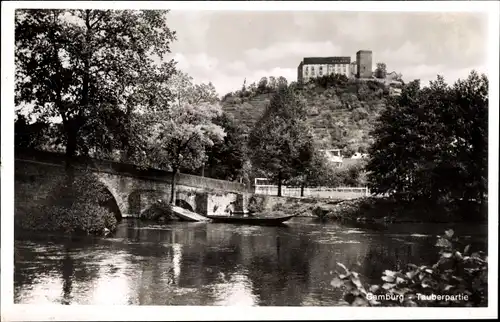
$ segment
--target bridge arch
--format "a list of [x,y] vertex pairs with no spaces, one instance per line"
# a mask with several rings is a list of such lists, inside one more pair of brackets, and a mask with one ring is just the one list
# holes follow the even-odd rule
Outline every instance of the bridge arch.
[[113,192],[110,186],[105,182],[104,183],[98,175],[94,174],[91,176],[96,180],[98,189],[101,194],[102,192],[101,199],[99,205],[107,209],[114,214],[117,220],[122,220],[122,210],[120,207],[115,194]]
[[94,176],[100,184],[102,188],[103,193],[109,197],[102,203],[109,209],[114,212],[117,219],[121,219],[124,215],[128,214],[127,204],[125,200],[123,200],[123,196],[109,178],[98,173],[95,173]]

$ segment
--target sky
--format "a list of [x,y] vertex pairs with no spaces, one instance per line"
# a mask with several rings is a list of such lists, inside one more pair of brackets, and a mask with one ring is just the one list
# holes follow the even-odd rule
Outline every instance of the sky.
[[488,59],[487,55],[488,15],[480,12],[365,12],[317,11],[199,11],[173,10],[168,14],[167,22],[171,29],[177,32],[177,40],[172,43],[170,57],[177,61],[178,68],[193,77],[196,82],[212,82],[221,95],[241,88],[245,77],[248,85],[264,76],[285,76],[289,82],[297,79],[297,67],[304,56],[350,56],[354,62],[357,50],[373,50],[373,70],[378,62],[386,63],[388,72],[395,71],[401,73],[406,82],[419,78],[424,86],[430,80],[434,80],[438,74],[443,75],[448,83],[452,84],[459,78],[465,78],[473,68],[486,74]]

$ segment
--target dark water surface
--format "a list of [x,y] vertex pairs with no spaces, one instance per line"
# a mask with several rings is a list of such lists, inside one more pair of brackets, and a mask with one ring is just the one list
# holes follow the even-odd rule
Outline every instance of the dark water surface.
[[67,238],[43,235],[15,235],[14,302],[26,304],[58,303],[62,304],[201,305],[217,305],[330,306],[339,305],[342,294],[330,286],[332,274],[338,267],[335,263],[340,262],[362,274],[365,281],[378,282],[383,269],[397,269],[406,263],[429,264],[436,260],[435,235],[452,226],[459,235],[481,248],[486,247],[487,225],[394,224],[387,227],[369,228],[348,227],[333,223],[322,224],[311,218],[294,218],[286,226],[268,227],[205,223],[178,223],[166,225],[144,223],[130,219],[121,221],[114,236],[104,238]]

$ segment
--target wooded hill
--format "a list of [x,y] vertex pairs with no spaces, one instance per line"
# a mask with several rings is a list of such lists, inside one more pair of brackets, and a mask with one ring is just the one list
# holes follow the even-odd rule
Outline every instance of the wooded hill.
[[[384,109],[391,98],[389,86],[375,80],[367,80],[349,79],[343,76],[333,75],[316,79],[304,85],[292,83],[297,92],[306,101],[308,121],[313,129],[316,143],[322,148],[341,148],[346,157],[357,151],[366,152],[373,139],[369,135],[377,118]],[[264,77],[258,85],[252,84],[247,88],[244,84],[242,90],[226,94],[222,100],[223,110],[234,118],[235,122],[247,132],[252,128],[262,115],[277,87],[278,82],[266,82]]]

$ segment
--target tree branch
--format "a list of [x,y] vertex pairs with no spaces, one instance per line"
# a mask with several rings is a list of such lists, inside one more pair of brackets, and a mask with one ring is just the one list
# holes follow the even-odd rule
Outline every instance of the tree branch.
[[99,18],[95,21],[94,22],[94,23],[90,25],[93,30],[95,26],[99,24],[106,15],[106,11],[99,11],[101,10],[97,11],[102,13],[101,14]]

